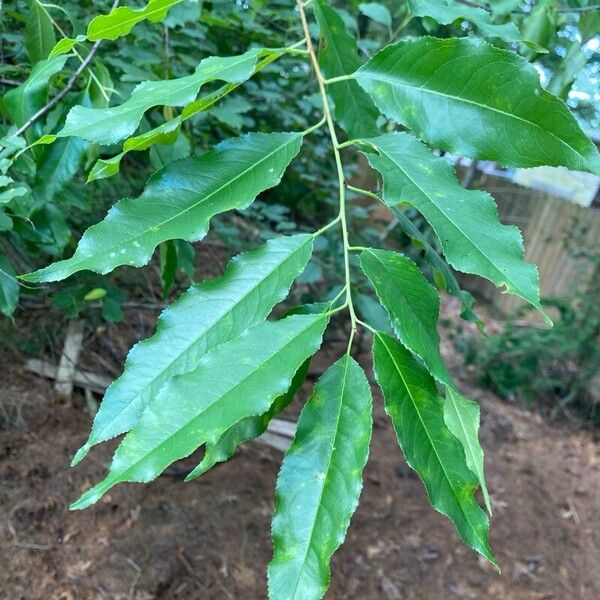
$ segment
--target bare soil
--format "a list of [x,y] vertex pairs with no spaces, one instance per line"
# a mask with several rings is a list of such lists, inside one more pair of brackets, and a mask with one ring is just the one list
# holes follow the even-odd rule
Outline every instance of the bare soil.
[[[273,490],[281,454],[256,443],[246,444],[232,460],[187,485],[178,477],[163,476],[149,485],[129,484],[119,486],[94,507],[83,512],[69,512],[67,504],[103,474],[115,445],[98,448],[77,469],[69,469],[70,458],[86,437],[90,419],[80,400],[71,405],[56,400],[50,385],[23,373],[19,365],[3,363],[0,387],[0,409],[11,418],[12,426],[0,431],[0,599],[48,600],[265,599],[265,569],[271,555],[269,526],[273,505]],[[461,543],[451,525],[429,507],[422,484],[405,465],[375,389],[376,409],[374,437],[360,505],[349,530],[346,543],[333,559],[332,585],[327,599],[584,599],[600,598],[600,444],[598,436],[566,423],[548,424],[538,414],[511,406],[474,386],[447,342],[443,350],[464,390],[482,404],[482,440],[487,452],[487,476],[494,507],[491,540],[502,569],[501,575]],[[335,355],[320,355],[317,364],[325,368]]]

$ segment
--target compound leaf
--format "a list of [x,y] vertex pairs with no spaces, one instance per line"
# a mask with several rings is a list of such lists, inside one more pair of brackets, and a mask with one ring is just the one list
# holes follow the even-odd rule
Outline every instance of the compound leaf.
[[465,5],[454,0],[408,0],[409,10],[414,17],[426,17],[431,18],[441,25],[448,25],[458,20],[467,20],[474,24],[484,37],[498,38],[510,43],[519,41],[523,38],[516,26],[511,22],[500,24],[493,23],[491,16],[486,10],[478,7]]
[[151,337],[136,344],[129,353],[123,373],[108,389],[96,417],[88,440],[75,456],[73,465],[83,459],[92,446],[131,429],[138,421],[144,409],[171,377],[193,370],[205,354],[217,345],[235,338],[248,328],[266,319],[274,305],[284,299],[294,279],[302,272],[312,253],[312,235],[300,234],[294,236],[274,238],[255,251],[242,254],[232,260],[221,278],[193,285],[181,298],[163,312],[158,320],[156,333]]
[[216,442],[223,433],[240,420],[267,411],[275,399],[289,389],[292,378],[304,361],[318,349],[328,320],[328,315],[297,315],[273,322],[263,322],[247,330],[240,336],[215,348],[204,356],[194,371],[173,377],[161,390],[156,399],[149,404],[137,425],[126,436],[115,453],[109,473],[105,479],[82,495],[70,508],[83,509],[97,501],[103,494],[119,482],[131,481],[144,482],[152,480],[173,462],[189,455],[202,444]]
[[488,541],[489,522],[485,513],[475,501],[474,495],[477,485],[476,477],[467,466],[462,446],[444,422],[444,407],[433,379],[398,341],[378,331],[374,337],[373,355],[375,376],[384,394],[386,411],[391,418],[401,447],[408,463],[419,475],[425,484],[431,504],[454,523],[463,541],[497,566]]
[[206,234],[210,219],[218,213],[247,207],[259,193],[278,184],[286,168],[300,150],[304,133],[252,133],[239,138],[227,140],[202,156],[184,158],[169,164],[150,178],[144,191],[138,199],[123,199],[113,206],[104,220],[86,231],[72,257],[25,276],[26,281],[36,282],[61,280],[78,271],[86,269],[105,274],[120,265],[142,266],[147,263],[157,245],[170,239],[183,239],[191,242],[201,240]]
[[[355,38],[349,34],[341,17],[325,0],[316,0],[314,7],[322,38],[322,45],[319,55],[319,63],[325,77],[330,78],[352,74],[361,64],[359,57]],[[379,113],[368,95],[359,87],[355,81],[349,80],[332,84],[327,88],[335,105],[334,115],[339,124],[351,138],[373,135],[377,134],[378,130],[376,123]]]
[[101,144],[112,144],[130,136],[135,132],[145,112],[151,108],[158,105],[175,106],[184,106],[193,101],[203,85],[211,81],[220,80],[232,83],[239,83],[246,80],[253,74],[258,58],[266,53],[280,53],[280,50],[266,50],[254,48],[239,56],[223,57],[209,57],[201,61],[193,74],[184,77],[168,80],[143,82],[136,86],[129,98],[119,106],[104,108],[93,108],[82,106],[76,106],[68,113],[64,128],[58,133],[58,137],[75,136]]
[[499,222],[494,199],[487,192],[465,189],[458,183],[452,166],[446,159],[435,156],[418,140],[406,133],[389,133],[367,141],[379,154],[368,153],[367,157],[371,165],[382,174],[384,182],[383,201],[391,207],[404,203],[412,204],[427,219],[440,239],[444,253],[449,263],[459,271],[479,275],[527,301],[543,313],[539,298],[539,284],[537,268],[523,260],[523,245],[521,235],[517,227],[503,225]]
[[585,135],[563,101],[541,88],[536,69],[517,54],[496,48],[481,40],[467,39],[439,39],[426,37],[417,40],[405,41],[384,48],[355,73],[355,77],[385,115],[412,129],[418,136],[438,148],[477,159],[492,160],[504,165],[521,167],[558,166],[600,174],[600,155],[595,146]]
[[357,505],[362,485],[362,471],[367,459],[372,427],[372,410],[369,384],[360,366],[347,354],[329,368],[316,383],[314,394],[303,409],[299,419],[295,440],[285,456],[278,478],[276,489],[276,509],[272,526],[274,556],[268,571],[270,600],[309,600],[322,598],[327,588],[330,577],[329,560],[343,540],[351,517]]

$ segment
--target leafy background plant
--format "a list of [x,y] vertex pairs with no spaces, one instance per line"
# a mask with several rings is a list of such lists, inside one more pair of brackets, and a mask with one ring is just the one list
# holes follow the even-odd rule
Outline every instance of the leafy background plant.
[[[230,456],[237,444],[254,436],[289,400],[289,392],[310,355],[319,347],[328,320],[349,316],[348,352],[323,375],[300,417],[297,439],[282,464],[274,526],[275,557],[269,570],[270,597],[320,597],[328,585],[330,556],[341,542],[358,497],[370,432],[370,395],[363,371],[350,357],[357,326],[373,332],[375,373],[407,460],[423,479],[433,505],[452,520],[464,541],[496,564],[487,540],[488,519],[472,493],[481,485],[487,510],[491,509],[483,475],[483,455],[477,439],[478,406],[460,394],[441,360],[437,330],[439,303],[436,290],[411,259],[391,250],[371,249],[386,237],[363,225],[372,207],[353,202],[359,197],[383,201],[427,261],[426,272],[439,287],[462,298],[464,316],[474,320],[472,299],[461,291],[441,252],[455,269],[480,275],[524,298],[540,311],[535,269],[522,263],[522,245],[517,231],[498,224],[491,198],[475,191],[461,191],[448,163],[408,133],[388,133],[395,127],[408,129],[435,148],[513,166],[558,165],[599,173],[600,156],[561,102],[540,88],[537,72],[516,54],[497,48],[509,46],[536,60],[554,40],[548,31],[574,17],[586,33],[578,45],[590,40],[586,12],[511,7],[518,15],[446,2],[412,2],[391,11],[380,4],[358,4],[359,21],[321,0],[313,1],[315,21],[307,20],[304,5],[264,6],[258,2],[233,8],[231,2],[180,3],[155,0],[139,11],[120,7],[84,28],[78,14],[52,16],[44,4],[29,2],[26,51],[34,67],[25,82],[3,98],[3,107],[9,120],[4,141],[5,254],[14,262],[46,262],[41,256],[72,256],[24,277],[26,294],[41,294],[31,283],[57,280],[86,269],[105,274],[120,265],[142,266],[158,246],[157,272],[167,299],[175,283],[195,278],[192,244],[205,236],[210,218],[235,208],[238,212],[216,217],[211,225],[233,252],[243,245],[236,228],[252,221],[251,247],[277,233],[294,233],[240,255],[237,263],[246,282],[255,257],[266,270],[256,284],[256,300],[236,286],[233,266],[222,278],[193,286],[165,313],[154,337],[132,350],[123,374],[108,391],[89,440],[73,461],[80,462],[93,444],[128,430],[106,478],[72,506],[83,509],[120,481],[149,481],[175,460],[206,444],[207,455]],[[83,187],[75,174],[83,160],[88,180],[103,209],[115,175],[130,176],[131,186],[107,216],[74,243],[88,215],[79,223],[63,200]],[[102,319],[119,320],[120,288],[92,275],[80,274],[55,302],[72,316],[100,302]],[[298,276],[311,293],[307,300],[329,301],[274,321],[264,321]],[[564,97],[583,62],[573,42],[570,60],[561,62],[547,88]],[[363,189],[357,180],[356,146],[383,178],[382,191]],[[17,299],[15,268],[3,258],[3,313],[13,313]],[[143,345],[165,348],[170,357],[161,373],[143,356]],[[210,320],[191,332],[187,319],[194,319],[194,300],[209,312]],[[277,243],[310,250],[301,262],[293,262]],[[441,242],[423,222],[408,220],[403,204],[411,204],[430,223]],[[23,50],[15,39],[6,75],[18,76],[17,60]],[[52,80],[59,100],[41,115]],[[103,40],[117,40],[118,52],[107,55],[98,51]],[[164,341],[180,326],[184,350]],[[520,84],[511,97],[502,89],[515,80]],[[138,178],[157,169],[142,191]],[[215,147],[214,141],[255,130]],[[476,32],[493,40],[497,47],[475,39]],[[63,74],[67,59],[76,65],[70,76]],[[201,401],[189,401],[198,390],[207,390]],[[304,487],[305,469],[316,485]],[[325,551],[312,564],[315,545]],[[234,59],[204,59],[207,55],[242,57]],[[464,119],[479,126],[456,128]],[[319,59],[311,37],[320,38]],[[456,195],[453,208],[441,200]],[[318,457],[329,459],[318,471]],[[232,369],[229,357],[242,358]],[[278,286],[266,285],[274,273]],[[420,37],[433,30],[439,37]]]

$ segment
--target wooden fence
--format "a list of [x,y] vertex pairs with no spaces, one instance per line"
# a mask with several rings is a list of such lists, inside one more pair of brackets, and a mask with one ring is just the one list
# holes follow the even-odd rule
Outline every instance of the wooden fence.
[[[593,274],[590,261],[577,257],[564,241],[569,235],[578,248],[593,252],[600,252],[600,209],[584,208],[560,198],[520,186],[501,177],[487,176],[477,186],[490,192],[497,201],[500,219],[505,223],[517,225],[523,234],[526,251],[525,259],[539,266],[541,297],[563,297],[571,295],[578,287],[587,286]],[[467,277],[462,281],[465,288],[487,299],[506,314],[523,303],[518,297],[501,293],[496,287],[479,278]]]

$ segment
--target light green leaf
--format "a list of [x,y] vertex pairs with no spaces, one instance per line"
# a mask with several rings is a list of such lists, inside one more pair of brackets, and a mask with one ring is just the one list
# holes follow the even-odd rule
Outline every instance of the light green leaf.
[[474,39],[438,39],[426,37],[385,47],[355,73],[357,81],[372,97],[382,112],[411,129],[421,138],[439,148],[476,159],[493,160],[503,165],[529,167],[545,165],[558,166],[600,174],[600,155],[594,144],[584,134],[564,103],[541,88],[535,68],[515,54]]
[[401,344],[389,336],[379,332],[374,335],[373,355],[375,376],[384,394],[386,411],[391,418],[401,447],[408,463],[419,475],[425,484],[432,506],[452,521],[463,541],[497,566],[488,541],[489,522],[485,513],[475,501],[474,495],[477,485],[477,480],[466,464],[463,448],[445,424],[443,401],[439,396],[434,381]]
[[12,265],[4,254],[0,252],[0,312],[5,315],[11,317],[18,303],[19,295],[19,286],[16,278],[16,274]]
[[[351,74],[362,64],[358,56],[356,40],[349,34],[341,17],[325,0],[315,0],[314,5],[315,14],[321,31],[322,44],[319,56],[319,63],[325,77],[330,78]],[[351,138],[374,135],[378,133],[376,122],[379,114],[372,101],[360,88],[355,81],[349,80],[329,85],[328,91],[335,104],[334,115],[339,124]]]
[[219,80],[231,83],[239,83],[246,80],[253,74],[258,58],[268,51],[256,48],[238,56],[226,57],[209,57],[202,60],[192,75],[170,80],[154,81],[145,81],[136,86],[129,98],[120,105],[107,108],[93,108],[82,106],[76,106],[68,113],[64,128],[58,133],[58,137],[75,136],[104,145],[112,144],[130,136],[135,132],[145,112],[151,108],[158,105],[175,106],[185,106],[195,99],[201,87],[209,82]]
[[439,313],[439,297],[434,287],[430,285],[414,262],[400,253],[369,248],[360,253],[360,260],[363,271],[373,286],[382,305],[388,313],[394,330],[403,345],[423,360],[434,377],[441,382],[452,385],[451,377],[444,364],[439,349],[440,338],[437,329]]
[[359,9],[361,13],[374,21],[383,25],[389,29],[392,25],[392,17],[387,7],[379,3],[371,2],[367,3],[359,3]]
[[480,409],[477,403],[464,397],[451,387],[447,386],[444,404],[444,420],[449,430],[460,442],[465,453],[466,463],[469,468],[477,477],[488,513],[492,513],[491,502],[485,481],[484,468],[484,453],[479,441],[478,433],[480,422]]
[[514,23],[495,24],[487,11],[481,8],[466,5],[454,0],[408,0],[409,10],[414,17],[426,17],[434,19],[438,24],[448,25],[458,20],[464,20],[469,21],[478,28],[482,36],[492,38],[498,38],[508,42],[521,41],[521,35]]
[[87,269],[105,274],[120,265],[142,266],[147,263],[158,244],[169,239],[200,240],[206,235],[210,219],[215,215],[229,210],[246,208],[259,193],[278,184],[287,166],[300,150],[304,133],[254,133],[238,138],[225,141],[204,155],[182,159],[168,165],[150,178],[145,190],[138,199],[122,199],[109,212],[104,221],[88,229],[81,239],[74,256],[22,277],[28,281],[35,282],[61,280],[78,271]]
[[312,237],[304,233],[293,236],[277,238],[269,241],[256,251],[242,254],[232,260],[222,278],[194,285],[178,300],[164,311],[158,319],[156,333],[151,337],[135,345],[128,355],[123,374],[109,387],[97,414],[88,440],[73,458],[73,465],[82,460],[92,446],[129,430],[137,423],[144,409],[171,377],[193,370],[204,355],[219,344],[235,338],[248,328],[266,319],[273,306],[284,299],[293,281],[306,265],[312,252]]
[[40,61],[33,68],[28,78],[19,86],[8,92],[4,95],[4,103],[14,123],[18,126],[22,125],[45,104],[48,84],[51,77],[62,70],[66,61],[66,56],[59,56],[54,58]]
[[201,463],[189,473],[185,480],[189,481],[200,476],[212,468],[215,464],[229,460],[233,455],[240,444],[257,438],[265,432],[271,419],[285,409],[291,402],[305,380],[310,363],[310,358],[300,368],[295,375],[288,391],[276,399],[268,411],[259,416],[248,417],[235,424],[220,437],[216,443],[208,443]]
[[48,58],[56,40],[53,24],[47,14],[38,1],[34,0],[28,0],[28,8],[25,23],[25,45],[29,59],[31,64],[34,65],[40,61]]
[[160,22],[166,17],[168,12],[171,7],[183,1],[181,0],[150,0],[144,8],[140,9],[135,9],[122,6],[114,9],[107,15],[96,16],[90,23],[87,30],[87,36],[90,41],[95,41],[103,39],[115,40],[129,33],[136,24],[144,20],[148,20],[152,22]]
[[54,46],[49,53],[48,58],[53,58],[53,57],[68,53],[74,48],[76,44],[85,41],[86,37],[82,35],[79,35],[75,38],[68,38],[68,37],[60,39]]
[[517,227],[503,225],[499,222],[494,200],[488,193],[476,190],[466,190],[458,183],[452,165],[444,158],[437,157],[415,138],[406,133],[391,133],[367,141],[379,154],[366,154],[370,164],[382,174],[384,180],[383,201],[390,206],[396,206],[402,203],[408,203],[415,207],[429,222],[438,236],[447,260],[456,270],[484,277],[499,287],[524,299],[544,314],[539,299],[539,282],[536,266],[524,261],[522,237]]
[[239,337],[218,346],[204,356],[194,371],[173,377],[161,390],[156,399],[148,405],[137,425],[124,439],[115,454],[107,477],[72,504],[71,509],[82,509],[92,504],[117,483],[127,481],[147,482],[153,479],[174,461],[189,455],[201,445],[209,442],[215,443],[224,432],[244,418],[266,412],[275,399],[289,388],[292,378],[304,361],[319,348],[328,317],[323,315],[291,316],[279,321],[261,323],[247,330]]
[[121,161],[126,153],[122,152],[115,156],[108,159],[98,159],[89,172],[87,180],[88,183],[113,176],[119,172]]
[[275,513],[272,526],[274,554],[268,573],[270,600],[310,600],[323,598],[330,579],[329,560],[343,541],[352,515],[356,508],[362,486],[362,472],[367,459],[372,427],[372,410],[369,384],[360,366],[347,354],[329,368],[316,383],[314,394],[303,409],[299,419],[295,440],[286,454],[277,480]]

